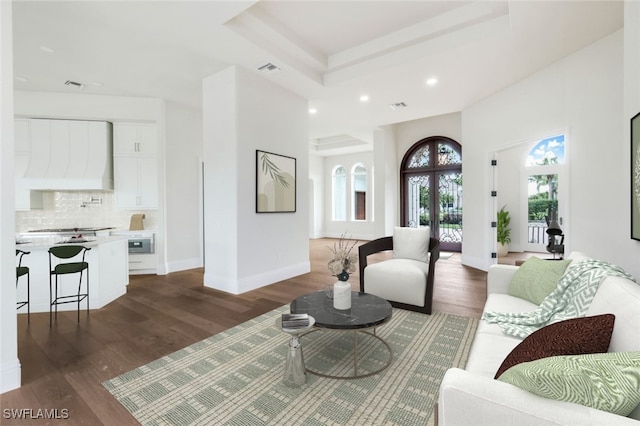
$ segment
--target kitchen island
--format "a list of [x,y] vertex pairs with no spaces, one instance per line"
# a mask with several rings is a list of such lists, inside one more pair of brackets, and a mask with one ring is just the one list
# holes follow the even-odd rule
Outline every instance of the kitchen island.
[[[89,262],[89,310],[99,309],[126,293],[126,287],[129,283],[128,266],[128,240],[123,237],[106,236],[104,237],[88,237],[86,242],[73,243],[91,248],[86,254],[85,261]],[[31,252],[22,258],[22,265],[30,268],[30,304],[31,312],[49,312],[49,248],[68,238],[57,236],[55,237],[37,237],[26,240],[22,238],[16,242],[16,249]],[[60,276],[59,281],[59,294],[65,294],[77,292],[78,274],[73,274],[68,276]],[[21,278],[17,291],[17,300],[26,300],[26,278]],[[57,306],[59,311],[77,310],[77,303],[69,303]],[[80,309],[86,309],[86,302],[82,301]],[[22,308],[18,313],[26,313],[26,308]],[[85,276],[81,287],[85,289]]]

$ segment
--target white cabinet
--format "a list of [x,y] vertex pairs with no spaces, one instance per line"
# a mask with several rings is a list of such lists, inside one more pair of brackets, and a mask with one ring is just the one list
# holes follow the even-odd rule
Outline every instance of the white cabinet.
[[36,190],[113,190],[113,167],[112,128],[111,123],[99,121],[43,119],[31,119],[27,120],[16,120],[16,166],[17,188]]
[[157,134],[155,125],[146,124],[116,123],[114,127],[114,170],[116,205],[119,209],[158,209],[158,169],[157,146]]
[[49,159],[51,151],[50,136],[50,120],[30,120],[30,137],[31,147],[30,158],[25,176],[31,178],[44,178],[49,166]]
[[114,127],[114,156],[157,156],[157,135],[156,126],[152,124],[117,123]]
[[29,154],[31,150],[30,146],[29,127],[29,119],[14,119],[14,152],[19,153]]
[[129,254],[129,268],[130,274],[134,275],[139,274],[144,274],[157,273],[157,256],[154,254]]
[[146,157],[142,158],[134,157],[114,157],[114,163],[116,206],[121,209],[156,209],[158,206],[157,173],[157,159],[154,157]]
[[14,169],[16,181],[15,192],[15,210],[22,211],[34,209],[43,209],[43,200],[41,191],[33,191],[26,188],[22,185],[21,178],[25,176],[30,160],[31,153],[30,128],[28,119],[16,119],[14,122]]

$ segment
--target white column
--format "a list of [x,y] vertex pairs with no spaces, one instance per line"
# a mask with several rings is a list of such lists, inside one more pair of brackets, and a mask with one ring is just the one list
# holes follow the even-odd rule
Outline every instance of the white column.
[[[230,67],[203,80],[203,127],[205,266],[204,285],[237,294],[308,272],[310,268],[308,252],[309,220],[309,189],[308,116],[306,100],[241,67]],[[256,213],[256,149],[296,159],[296,211],[291,213]]]
[[374,188],[376,192],[374,198],[375,208],[374,237],[390,236],[393,232],[393,227],[399,223],[399,171],[396,156],[396,143],[392,126],[385,126],[374,131],[373,138],[373,156],[375,179]]
[[20,387],[21,383],[21,369],[19,360],[17,356],[17,326],[15,272],[15,223],[14,200],[15,182],[14,175],[13,106],[13,66],[12,35],[12,2],[1,1],[0,7],[0,94],[0,141],[2,154],[0,158],[0,188],[2,195],[0,206],[0,346],[0,393]]

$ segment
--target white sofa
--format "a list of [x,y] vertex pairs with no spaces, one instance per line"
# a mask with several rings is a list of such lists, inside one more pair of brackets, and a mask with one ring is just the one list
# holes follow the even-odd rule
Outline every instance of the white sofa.
[[[528,425],[633,425],[640,426],[640,405],[628,417],[624,417],[573,403],[552,400],[535,395],[510,384],[493,379],[504,358],[523,340],[503,334],[498,325],[480,321],[465,370],[454,368],[447,371],[441,384],[437,410],[438,426],[471,425],[475,426]],[[607,277],[602,282],[587,312],[587,316],[611,313],[615,314],[615,323],[608,352],[640,351],[640,285],[621,277]],[[487,299],[484,312],[528,312],[538,308],[534,303],[507,294],[511,279],[518,267],[509,265],[491,265],[487,278]],[[573,263],[588,258],[584,253],[574,252],[568,257]]]

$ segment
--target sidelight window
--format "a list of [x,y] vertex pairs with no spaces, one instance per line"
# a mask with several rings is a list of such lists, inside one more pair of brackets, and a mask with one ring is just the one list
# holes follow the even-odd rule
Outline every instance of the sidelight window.
[[347,174],[346,169],[342,166],[337,166],[333,172],[332,181],[333,187],[332,189],[333,209],[332,219],[338,221],[342,221],[346,220],[346,180]]
[[367,171],[365,166],[361,164],[357,164],[353,167],[352,174],[353,202],[352,211],[353,212],[352,216],[353,220],[366,220],[367,176]]

